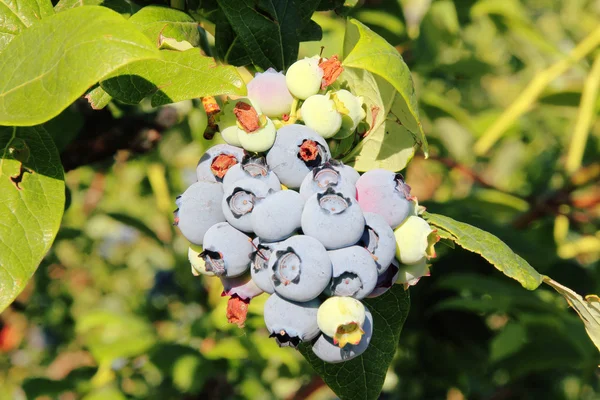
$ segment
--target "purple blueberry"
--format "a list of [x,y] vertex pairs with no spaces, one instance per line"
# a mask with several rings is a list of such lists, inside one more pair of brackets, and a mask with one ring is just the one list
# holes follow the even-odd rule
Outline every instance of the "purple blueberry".
[[309,198],[306,203],[302,214],[301,225],[304,234],[318,239],[327,249],[332,250],[352,245],[357,243],[363,234],[365,226],[365,220],[361,209],[356,200],[334,191],[332,188],[328,188],[324,193],[316,193]]
[[250,269],[252,278],[256,285],[265,292],[270,294],[274,293],[273,283],[268,265],[273,249],[279,243],[271,243],[262,241],[258,238],[255,238],[252,242],[254,249],[253,256],[252,254]]
[[301,226],[301,218],[304,205],[304,199],[296,192],[292,190],[286,190],[274,193],[263,199],[258,200],[251,214],[251,224],[253,232],[263,240],[272,242],[276,241],[280,241],[292,235]]
[[357,345],[347,344],[341,348],[333,343],[333,340],[326,335],[321,334],[312,347],[314,354],[322,360],[328,363],[338,363],[348,361],[361,355],[369,346],[373,333],[373,318],[371,312],[367,309],[365,309],[365,320],[362,329],[364,330],[364,334]]
[[223,179],[229,169],[238,163],[241,163],[246,152],[241,148],[225,144],[218,144],[208,149],[200,159],[196,169],[198,181],[223,182]]
[[222,210],[221,205],[223,197],[223,191],[221,183],[201,181],[191,185],[176,201],[178,208],[175,212],[175,223],[187,240],[196,245],[202,245],[204,236],[208,229],[215,224],[226,220]]
[[377,283],[375,287],[371,293],[366,297],[370,298],[374,298],[379,296],[383,294],[389,290],[397,280],[399,276],[399,262],[394,258],[388,268],[386,268],[384,272],[378,276]]
[[329,160],[331,156],[328,146],[325,140],[313,130],[303,125],[295,124],[291,124],[283,127],[278,130],[274,145],[269,151],[267,155],[267,162],[270,167],[278,177],[282,184],[292,189],[299,188],[305,176],[315,167]]
[[[314,168],[311,173],[308,173],[301,184],[299,192],[305,200],[316,193],[322,193],[330,187],[337,192],[343,193],[346,197],[356,198],[356,187],[353,181],[354,177],[347,173],[343,165],[336,165],[338,163],[327,162]],[[355,172],[352,168],[348,167]]]
[[231,225],[240,230],[246,232],[253,232],[251,220],[251,215],[258,199],[267,197],[270,189],[264,182],[251,178],[238,181],[230,186],[226,187],[222,201],[222,211],[226,219]]
[[317,312],[321,302],[317,299],[305,302],[296,302],[288,300],[275,293],[268,298],[264,306],[264,318],[266,327],[271,334],[270,336],[275,338],[280,347],[290,346],[296,348],[300,342],[313,340],[320,333],[317,321]]
[[221,296],[236,296],[245,301],[248,301],[264,292],[261,288],[256,285],[251,276],[250,273],[246,273],[240,276],[230,278],[221,276],[220,279],[224,288]]
[[281,184],[275,173],[269,169],[264,157],[260,156],[245,156],[242,162],[231,167],[227,172],[223,180],[224,187],[227,188],[238,181],[246,179],[256,179],[265,183],[271,189],[275,191],[281,191]]
[[357,190],[357,198],[360,205],[364,212],[372,212],[382,215],[393,230],[405,220],[412,208],[411,203],[410,187],[405,183],[402,175],[383,169],[376,169],[365,172],[359,179],[356,184]]
[[199,255],[205,260],[205,267],[207,271],[212,272],[217,276],[234,277],[241,275],[248,270],[251,260],[251,256],[253,252],[253,246],[249,237],[226,222],[221,222],[212,226],[206,233],[203,240],[203,252]]
[[291,301],[304,302],[314,299],[327,287],[331,279],[332,273],[331,262],[325,248],[317,239],[303,235],[295,235],[276,245],[269,260],[269,267],[275,292],[281,296]]
[[370,212],[364,212],[365,224],[365,228],[359,244],[367,249],[372,254],[377,266],[378,273],[382,275],[394,259],[396,251],[396,240],[392,229],[381,215]]
[[331,284],[329,289],[332,295],[337,296],[349,296],[359,300],[364,298],[372,292],[376,285],[378,278],[377,268],[371,254],[365,248],[358,246],[352,246],[328,252],[333,268]]

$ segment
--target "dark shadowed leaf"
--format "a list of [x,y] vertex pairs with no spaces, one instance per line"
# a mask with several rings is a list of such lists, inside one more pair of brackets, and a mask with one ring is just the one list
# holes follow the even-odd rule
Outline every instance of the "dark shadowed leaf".
[[409,292],[404,290],[400,285],[395,285],[388,292],[377,298],[364,300],[365,305],[372,311],[374,332],[368,349],[362,355],[352,360],[337,364],[325,363],[312,352],[311,343],[301,345],[300,350],[303,355],[332,390],[343,400],[373,400],[379,398],[388,368],[395,354],[403,325],[407,317],[410,306],[410,299]]
[[65,196],[65,188],[63,172],[58,152],[49,134],[43,126],[22,128],[14,127],[0,127],[0,191],[1,195],[0,212],[0,312],[6,308],[24,288],[50,247],[57,233],[64,210]]

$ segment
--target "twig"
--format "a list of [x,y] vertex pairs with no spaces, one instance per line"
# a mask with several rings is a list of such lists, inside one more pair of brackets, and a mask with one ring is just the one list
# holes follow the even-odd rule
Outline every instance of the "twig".
[[517,98],[479,139],[474,146],[474,152],[480,156],[486,154],[489,150],[504,133],[520,116],[527,112],[548,84],[565,72],[571,65],[578,61],[597,48],[600,44],[600,28],[596,28],[593,32],[577,45],[567,57],[557,62],[548,68],[536,74],[535,78],[529,83]]

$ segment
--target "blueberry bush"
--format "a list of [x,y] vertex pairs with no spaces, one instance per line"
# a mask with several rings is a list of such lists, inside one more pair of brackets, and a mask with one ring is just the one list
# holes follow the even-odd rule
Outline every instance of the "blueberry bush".
[[600,108],[600,9],[593,1],[417,0],[170,0],[16,0],[0,3],[0,391],[6,398],[161,399],[238,399],[517,398],[596,399],[600,394],[599,364],[600,334],[600,298],[600,277],[598,112]]

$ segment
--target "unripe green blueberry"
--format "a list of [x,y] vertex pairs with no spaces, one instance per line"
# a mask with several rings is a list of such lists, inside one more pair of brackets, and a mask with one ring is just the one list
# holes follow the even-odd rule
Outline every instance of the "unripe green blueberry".
[[321,87],[323,75],[323,71],[319,66],[319,57],[306,58],[297,61],[290,66],[286,74],[286,84],[291,94],[300,99],[304,100],[313,95],[318,93]]
[[338,109],[342,114],[342,129],[350,134],[354,132],[359,123],[366,117],[366,113],[362,107],[363,103],[363,98],[354,95],[348,91],[343,89],[335,92],[332,95],[333,100],[337,103]]
[[215,276],[214,272],[208,271],[207,272],[204,259],[199,255],[203,250],[202,246],[191,244],[188,251],[188,258],[191,265],[193,275],[196,276],[200,275],[200,274],[208,276]]
[[230,99],[224,104],[217,122],[218,127],[225,142],[231,145],[241,147],[241,144],[238,138],[238,127],[236,115],[234,113],[234,108],[238,102],[242,102],[254,107],[259,114],[260,110],[249,98],[240,98],[238,99]]
[[276,129],[272,121],[267,117],[262,116],[261,119],[264,119],[264,125],[256,131],[248,132],[238,127],[237,134],[239,143],[246,151],[253,152],[264,152],[270,149],[274,145],[276,134]]
[[394,231],[397,243],[396,254],[396,258],[403,264],[414,264],[418,262],[424,257],[431,257],[436,256],[432,246],[438,241],[438,237],[435,232],[423,218],[411,215],[398,227]]
[[301,108],[301,117],[305,125],[317,132],[321,136],[325,138],[333,137],[340,129],[342,125],[342,116],[336,108],[335,102],[331,99],[329,95],[324,95],[316,94],[306,99]]
[[430,276],[429,265],[427,262],[427,257],[424,257],[415,264],[407,265],[400,265],[398,273],[398,277],[395,283],[403,285],[406,290],[409,286],[413,286],[417,284],[421,277],[426,276]]
[[364,332],[362,328],[364,323],[366,314],[364,305],[358,300],[351,297],[340,297],[336,296],[329,298],[323,302],[319,308],[317,315],[317,322],[320,330],[326,335],[333,339],[334,344],[343,347],[348,343],[356,345],[360,342]]

